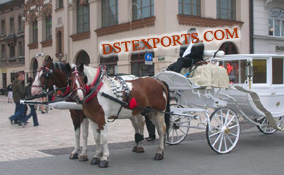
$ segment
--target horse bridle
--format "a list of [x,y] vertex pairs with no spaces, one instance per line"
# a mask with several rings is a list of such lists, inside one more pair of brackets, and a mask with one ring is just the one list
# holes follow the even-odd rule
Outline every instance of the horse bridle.
[[[75,74],[75,81],[72,86],[69,82],[69,86],[71,86],[71,88],[70,88],[73,93],[78,90],[81,89],[83,91],[84,95],[87,95],[89,93],[89,89],[88,85],[84,82],[84,83],[82,81],[79,77],[80,72],[78,71],[76,65],[74,68],[74,72],[73,70],[72,75]],[[75,87],[76,81],[76,79],[79,83],[80,87],[76,86],[78,87]],[[82,87],[84,87],[83,83],[84,85],[85,83],[85,88]],[[67,81],[71,81],[70,79]]]
[[48,83],[51,75],[52,77],[53,83],[51,84],[55,84],[55,80],[53,74],[53,70],[47,67],[45,63],[44,65],[39,68],[37,72],[38,75],[40,72],[41,71],[43,71],[43,74],[46,79],[45,85],[38,86],[34,85],[31,86],[33,87],[40,87],[44,89],[47,89]]

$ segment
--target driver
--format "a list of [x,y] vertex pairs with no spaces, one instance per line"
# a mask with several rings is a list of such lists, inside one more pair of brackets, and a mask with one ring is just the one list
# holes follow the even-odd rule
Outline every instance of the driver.
[[[190,34],[190,35],[187,40],[189,44],[187,45],[182,45],[180,48],[180,56],[177,60],[177,61],[168,66],[167,70],[170,70],[175,72],[180,73],[181,69],[185,67],[186,68],[190,67],[194,64],[198,62],[203,60],[204,45],[203,42],[198,39],[198,36],[195,28],[190,28],[187,33]],[[193,35],[194,37],[191,36]]]

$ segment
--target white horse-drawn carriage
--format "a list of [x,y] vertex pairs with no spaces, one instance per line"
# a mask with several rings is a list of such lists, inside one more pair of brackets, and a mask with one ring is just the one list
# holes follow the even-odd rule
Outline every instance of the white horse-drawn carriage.
[[254,54],[244,55],[229,55],[223,56],[223,53],[218,53],[215,58],[212,57],[214,52],[204,52],[209,57],[207,65],[200,66],[189,74],[189,78],[181,74],[170,71],[159,72],[156,77],[166,82],[169,86],[174,103],[171,107],[171,125],[167,139],[167,144],[177,144],[183,141],[187,135],[190,128],[206,129],[206,134],[208,143],[212,150],[218,153],[228,153],[235,147],[239,139],[240,133],[240,126],[239,119],[244,118],[255,124],[262,133],[271,134],[278,130],[282,130],[281,126],[284,113],[283,107],[284,101],[284,89],[283,62],[284,56],[274,55],[258,55]]

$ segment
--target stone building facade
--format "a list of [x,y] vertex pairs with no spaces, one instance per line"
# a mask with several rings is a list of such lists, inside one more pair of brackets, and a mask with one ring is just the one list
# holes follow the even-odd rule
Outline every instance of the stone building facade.
[[0,5],[0,88],[6,88],[8,84],[14,80],[15,76],[15,72],[25,70],[25,46],[24,29],[25,31],[23,17],[24,7],[25,3],[24,0],[5,0]]
[[102,56],[102,50],[101,43],[108,42],[113,43],[117,41],[140,38],[147,38],[151,36],[159,36],[170,35],[174,33],[186,33],[189,28],[194,27],[201,33],[214,28],[223,28],[237,26],[241,34],[241,40],[225,41],[221,40],[209,43],[205,43],[205,49],[210,50],[217,50],[220,48],[226,51],[226,53],[249,53],[249,1],[245,0],[146,0],[63,0],[26,0],[25,5],[25,38],[26,44],[25,51],[26,55],[25,69],[29,74],[34,75],[38,67],[41,66],[46,58],[51,57],[55,61],[60,61],[72,63],[84,63],[91,66],[96,67],[102,64],[107,65],[109,73],[131,73],[139,76],[148,75],[152,75],[162,70],[179,56],[179,47],[157,48],[147,50],[154,56],[153,65],[145,65],[144,56],[146,52],[128,52],[114,53],[110,56],[106,57]]

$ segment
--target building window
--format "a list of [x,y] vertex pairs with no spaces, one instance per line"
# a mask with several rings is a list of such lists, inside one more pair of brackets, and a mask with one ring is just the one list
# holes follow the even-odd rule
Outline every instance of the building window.
[[9,82],[13,82],[16,78],[16,73],[12,73],[10,74],[11,80],[10,78],[11,81]]
[[118,0],[106,0],[102,1],[102,27],[105,27],[118,24]]
[[2,20],[1,23],[1,35],[6,35],[6,29],[5,20]]
[[273,58],[272,61],[272,84],[283,84],[283,58]]
[[142,18],[146,18],[149,17],[154,16],[154,0],[132,0],[133,5],[132,6],[132,18],[133,20],[137,20]]
[[61,54],[62,56],[62,34],[60,30],[58,33],[58,54]]
[[63,0],[57,0],[56,3],[56,8],[58,9],[63,8]]
[[12,45],[10,47],[10,58],[15,58],[15,47],[16,46]]
[[2,88],[6,88],[7,86],[7,74],[6,73],[2,73],[2,81],[3,85]]
[[22,16],[18,16],[18,30],[19,32],[23,31],[23,25],[22,20]]
[[10,33],[14,33],[14,18],[10,18]]
[[18,56],[24,56],[24,49],[23,42],[20,41],[18,44]]
[[37,43],[38,41],[38,26],[37,21],[34,21],[32,24],[32,39],[33,43]]
[[153,76],[154,74],[154,64],[152,65],[146,65],[145,63],[145,59],[144,57],[146,53],[151,53],[154,57],[154,52],[152,49],[152,47],[147,46],[146,47],[144,43],[140,42],[139,45],[136,45],[136,49],[138,49],[139,46],[142,47],[145,47],[146,51],[140,52],[133,52],[131,56],[131,74],[141,77],[142,76]]
[[80,4],[80,0],[78,0],[77,3],[77,33],[79,33],[89,31],[89,5],[88,3],[84,4]]
[[46,40],[51,40],[52,38],[52,17],[46,17],[45,23],[46,29]]
[[200,16],[201,7],[200,2],[200,0],[179,0],[178,3],[179,3],[178,6],[179,14],[195,16]]
[[102,55],[100,58],[100,65],[105,65],[106,67],[107,73],[109,74],[113,74],[117,73],[116,66],[117,66],[118,56],[115,52],[114,54],[114,48],[112,48],[112,52],[110,52],[110,48],[108,45],[106,48],[106,52],[111,54],[107,56]]
[[236,0],[217,0],[217,18],[221,19],[236,20]]
[[3,45],[1,47],[1,51],[2,55],[1,53],[2,59],[5,58],[6,58],[6,47],[7,46]]
[[284,37],[284,20],[283,9],[277,8],[273,8],[269,10],[269,20],[268,35],[273,36],[280,37]]

